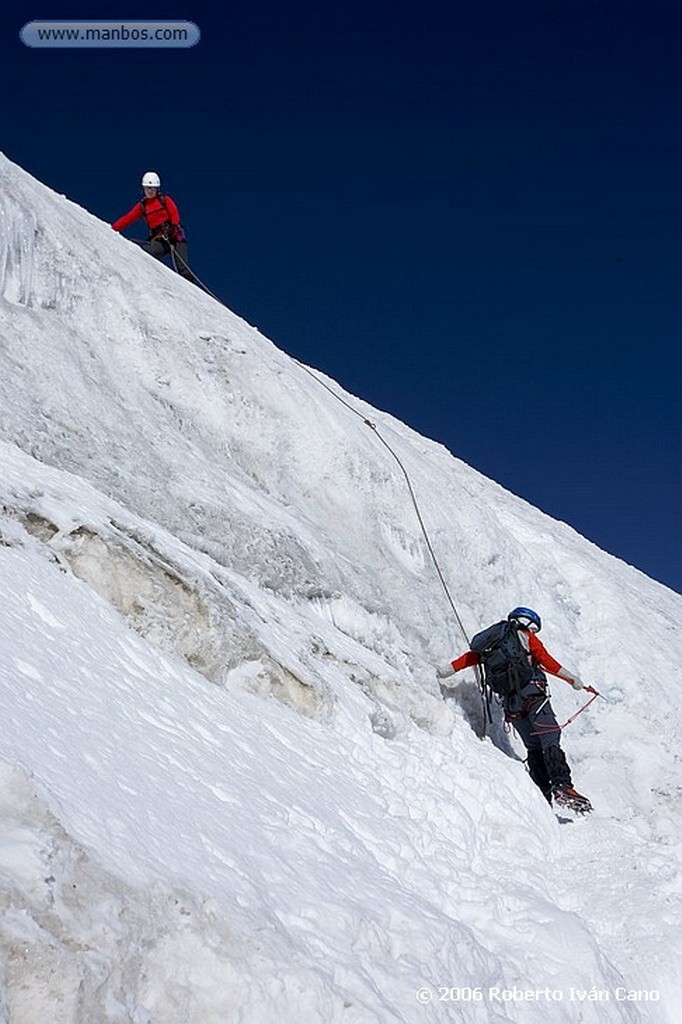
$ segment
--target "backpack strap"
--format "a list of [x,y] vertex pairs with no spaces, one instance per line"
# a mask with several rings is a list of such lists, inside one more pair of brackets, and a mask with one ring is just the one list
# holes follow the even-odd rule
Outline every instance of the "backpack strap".
[[[166,214],[166,221],[156,226],[154,239],[161,237],[165,235],[171,236],[171,230],[172,228],[174,236],[177,232],[177,227],[172,224],[169,213],[164,194],[159,191],[154,198],[158,199]],[[146,220],[146,206],[149,200],[144,195],[140,202]]]
[[[159,200],[163,208],[168,216],[168,208],[165,199],[165,197],[160,191],[155,198]],[[142,206],[143,212],[146,216],[146,208],[148,201],[148,197],[144,196],[140,199],[140,205]]]

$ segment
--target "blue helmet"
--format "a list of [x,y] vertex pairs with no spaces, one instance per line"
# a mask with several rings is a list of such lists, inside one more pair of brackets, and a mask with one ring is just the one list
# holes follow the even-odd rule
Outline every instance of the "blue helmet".
[[532,609],[525,607],[516,607],[507,616],[508,620],[516,622],[523,628],[528,629],[533,632],[539,632],[542,627],[540,615]]

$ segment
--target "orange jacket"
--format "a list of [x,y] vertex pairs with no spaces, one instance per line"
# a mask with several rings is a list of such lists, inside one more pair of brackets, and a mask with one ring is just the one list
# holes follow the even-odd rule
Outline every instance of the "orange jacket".
[[180,217],[178,209],[171,197],[167,195],[161,197],[157,196],[140,201],[126,214],[121,217],[112,224],[113,230],[120,231],[144,217],[149,230],[150,237],[160,233],[167,224],[171,226],[170,237],[172,241],[180,228]]
[[[552,675],[558,675],[562,667],[548,652],[536,634],[524,630],[520,630],[528,640],[528,648],[533,661],[538,664]],[[478,653],[470,650],[461,655],[451,663],[455,672],[480,663],[480,657]]]

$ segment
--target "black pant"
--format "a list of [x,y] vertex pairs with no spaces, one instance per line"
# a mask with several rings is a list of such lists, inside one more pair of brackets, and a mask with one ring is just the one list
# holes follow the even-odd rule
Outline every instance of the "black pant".
[[542,791],[546,798],[550,801],[552,788],[557,785],[572,785],[571,772],[560,744],[561,732],[547,695],[541,687],[531,684],[524,688],[520,695],[512,699],[507,710],[507,717],[522,740],[528,752],[528,767],[531,778]]
[[175,243],[173,247],[163,239],[159,238],[145,241],[139,243],[142,248],[151,255],[160,260],[165,260],[163,259],[173,252],[173,263],[174,267],[179,274],[194,284],[198,284],[197,280],[194,276],[189,268],[188,259],[188,250],[186,242],[181,242]]

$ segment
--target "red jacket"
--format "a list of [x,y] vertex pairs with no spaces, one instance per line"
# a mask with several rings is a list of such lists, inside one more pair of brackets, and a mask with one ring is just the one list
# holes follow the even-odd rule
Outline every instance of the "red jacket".
[[[528,648],[533,660],[552,675],[558,675],[562,667],[548,652],[536,634],[523,630],[518,631],[528,642]],[[463,654],[451,663],[455,672],[480,663],[480,657],[478,653],[470,650]]]
[[139,202],[126,214],[121,217],[112,224],[113,230],[120,231],[143,218],[147,221],[150,237],[162,233],[165,226],[170,225],[169,236],[171,240],[182,240],[176,237],[181,233],[179,210],[170,196],[166,195],[161,199],[158,195]]

